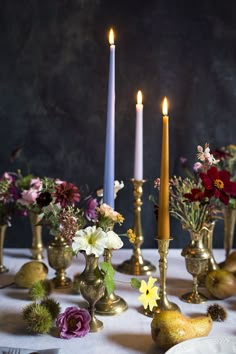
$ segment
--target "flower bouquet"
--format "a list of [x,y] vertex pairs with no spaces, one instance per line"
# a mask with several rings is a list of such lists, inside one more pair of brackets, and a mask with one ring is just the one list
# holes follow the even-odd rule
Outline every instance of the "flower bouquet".
[[74,184],[58,179],[54,179],[45,177],[41,178],[29,174],[25,176],[20,175],[17,185],[20,190],[20,197],[17,202],[20,207],[29,215],[32,231],[32,248],[33,258],[41,259],[43,250],[42,239],[41,221],[43,208],[49,206],[53,210],[54,207],[60,209],[69,205],[73,205],[80,200],[78,189]]

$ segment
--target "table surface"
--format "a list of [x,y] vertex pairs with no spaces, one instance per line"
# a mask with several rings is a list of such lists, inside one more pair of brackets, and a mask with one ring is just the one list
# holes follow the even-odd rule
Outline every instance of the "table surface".
[[[116,272],[116,288],[115,293],[125,299],[129,308],[121,314],[114,316],[96,316],[104,322],[104,327],[100,332],[90,333],[82,338],[75,338],[68,340],[56,338],[49,334],[43,335],[32,335],[27,333],[25,323],[22,317],[22,310],[30,301],[27,289],[22,289],[11,287],[0,289],[0,346],[11,346],[35,349],[60,348],[60,354],[91,353],[98,353],[121,354],[134,353],[159,354],[163,353],[152,341],[150,328],[151,318],[143,315],[138,298],[139,294],[138,290],[131,288],[129,281],[132,276]],[[223,322],[214,322],[209,336],[225,335],[230,336],[236,336],[236,296],[223,300],[208,301],[202,304],[189,304],[180,300],[181,295],[192,289],[192,277],[186,270],[184,259],[181,255],[181,249],[170,249],[168,257],[167,284],[168,299],[178,305],[185,316],[192,316],[205,314],[209,305],[213,303],[218,303],[225,307],[228,313],[227,319]],[[32,257],[29,249],[4,249],[4,265],[9,268],[9,272],[0,274],[0,286],[12,281],[16,272],[26,262]],[[59,289],[52,292],[52,297],[60,302],[62,310],[69,306],[80,306],[85,303],[80,295],[73,293],[71,289]],[[84,269],[84,260],[81,255],[73,259],[73,263],[67,270],[67,275],[72,278],[77,273]],[[117,265],[130,258],[132,254],[131,248],[113,252],[112,264]],[[143,258],[158,266],[159,256],[158,251],[154,249],[150,250],[144,248],[142,252]],[[217,262],[224,261],[224,250],[214,250],[214,255]],[[55,271],[49,267],[49,279],[54,276]],[[159,267],[153,275],[159,277]],[[46,254],[43,261],[48,265]],[[141,279],[148,279],[144,275]]]

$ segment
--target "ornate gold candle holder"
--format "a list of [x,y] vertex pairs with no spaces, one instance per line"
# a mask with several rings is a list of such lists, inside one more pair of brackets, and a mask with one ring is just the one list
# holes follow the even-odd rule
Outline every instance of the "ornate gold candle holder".
[[135,238],[133,253],[130,259],[125,261],[121,264],[116,267],[117,271],[127,274],[136,275],[148,275],[156,270],[155,266],[148,261],[143,259],[141,252],[141,246],[144,240],[141,222],[141,215],[142,197],[143,191],[142,187],[145,180],[138,180],[132,179],[133,186],[134,204],[134,232],[136,236],[136,240]]
[[153,308],[152,312],[148,307],[145,311],[144,309],[144,314],[150,317],[152,317],[157,313],[168,310],[173,310],[181,312],[177,304],[174,303],[169,301],[167,297],[166,287],[167,267],[168,264],[167,259],[170,239],[158,239],[158,251],[160,255],[159,263],[160,281],[159,294],[159,298],[157,301],[157,306]]

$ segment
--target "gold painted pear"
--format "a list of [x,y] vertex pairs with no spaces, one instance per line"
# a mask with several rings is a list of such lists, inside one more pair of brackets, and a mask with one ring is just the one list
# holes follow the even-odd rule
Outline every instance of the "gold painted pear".
[[151,323],[151,332],[152,338],[159,348],[166,350],[177,344],[186,340],[198,337],[207,336],[211,330],[213,321],[210,316],[200,316],[193,318],[189,318],[185,316],[177,311],[163,311],[155,315]]
[[19,287],[24,288],[30,288],[34,282],[38,281],[43,280],[47,277],[48,271],[48,267],[43,262],[35,261],[29,261],[23,265],[15,275],[14,279],[14,283]]

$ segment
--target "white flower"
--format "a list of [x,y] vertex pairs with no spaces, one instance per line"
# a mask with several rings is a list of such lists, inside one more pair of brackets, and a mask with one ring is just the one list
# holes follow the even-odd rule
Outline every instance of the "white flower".
[[[122,189],[123,187],[124,189],[124,183],[123,181],[119,182],[120,181],[116,180],[114,182],[114,200],[117,196],[118,191]],[[102,188],[98,190],[97,191],[97,196],[99,197],[103,197],[103,188]]]
[[87,227],[87,228],[77,231],[74,238],[72,245],[73,250],[77,253],[77,252],[81,251],[85,251],[87,255],[89,255],[93,254],[98,257],[103,254],[105,248],[106,248],[108,236],[107,235],[100,227],[92,226]]
[[120,249],[123,245],[123,243],[120,237],[113,231],[108,231],[107,234],[108,238],[106,248],[110,250],[115,249]]
[[198,151],[197,156],[199,160],[209,164],[209,165],[216,164],[220,161],[218,160],[216,160],[213,155],[214,154],[210,154],[210,151],[209,144],[206,143],[204,147],[204,150],[202,146],[198,145],[197,148]]
[[122,189],[123,187],[124,189],[124,183],[123,181],[119,182],[120,181],[116,180],[114,182],[114,198],[118,197],[117,196],[118,191]]

